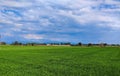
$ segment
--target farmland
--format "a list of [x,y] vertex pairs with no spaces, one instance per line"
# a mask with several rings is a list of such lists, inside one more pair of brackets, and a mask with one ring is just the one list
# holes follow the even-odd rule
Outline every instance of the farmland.
[[0,76],[120,76],[120,48],[118,47],[79,47],[73,46],[75,47],[67,46],[0,46]]

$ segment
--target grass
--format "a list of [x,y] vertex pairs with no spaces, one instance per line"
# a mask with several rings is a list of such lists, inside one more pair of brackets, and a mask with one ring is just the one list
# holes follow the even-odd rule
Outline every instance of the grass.
[[0,46],[0,76],[120,76],[120,48],[118,47],[106,47],[102,48],[98,47],[82,47],[56,46]]

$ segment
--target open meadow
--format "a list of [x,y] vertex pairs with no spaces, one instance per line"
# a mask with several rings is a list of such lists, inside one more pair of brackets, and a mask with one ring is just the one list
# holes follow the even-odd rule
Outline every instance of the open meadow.
[[104,48],[98,47],[85,47],[67,46],[0,46],[0,76],[120,76],[120,48],[118,47],[102,47]]

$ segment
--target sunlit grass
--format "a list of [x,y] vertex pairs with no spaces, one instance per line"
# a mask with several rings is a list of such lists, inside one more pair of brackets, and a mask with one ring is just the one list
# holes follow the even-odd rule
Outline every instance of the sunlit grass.
[[74,47],[56,46],[0,46],[0,76],[119,76],[120,74],[120,48],[118,47],[103,47],[105,48],[97,47]]

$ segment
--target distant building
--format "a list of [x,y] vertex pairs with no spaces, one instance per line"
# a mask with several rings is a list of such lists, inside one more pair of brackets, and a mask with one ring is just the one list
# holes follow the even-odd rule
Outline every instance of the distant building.
[[6,42],[0,42],[0,45],[6,45]]

